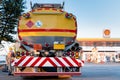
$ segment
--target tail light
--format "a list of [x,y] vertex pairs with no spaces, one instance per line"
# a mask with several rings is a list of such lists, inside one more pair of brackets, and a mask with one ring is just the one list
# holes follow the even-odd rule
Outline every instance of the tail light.
[[21,55],[24,56],[25,54],[26,53],[22,52]]
[[70,52],[67,52],[67,56],[70,56]]
[[75,53],[75,57],[77,60],[80,56],[79,57],[79,52],[77,52]]
[[74,52],[71,52],[71,56],[74,57]]

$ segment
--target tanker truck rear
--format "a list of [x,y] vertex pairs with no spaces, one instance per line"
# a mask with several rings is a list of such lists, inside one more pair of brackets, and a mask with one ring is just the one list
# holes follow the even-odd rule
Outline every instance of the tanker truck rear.
[[63,9],[63,5],[59,4],[39,4],[37,3],[32,6],[32,10],[28,12],[23,14],[20,18],[18,28],[18,33],[20,45],[19,50],[15,51],[16,55],[14,59],[13,59],[11,63],[11,67],[13,67],[11,70],[14,76],[51,76],[68,75],[72,76],[73,75],[80,75],[81,73],[81,71],[80,70],[83,65],[84,64],[82,60],[80,60],[81,48],[80,48],[78,43],[75,41],[77,33],[77,24],[76,17],[71,13],[65,12]]

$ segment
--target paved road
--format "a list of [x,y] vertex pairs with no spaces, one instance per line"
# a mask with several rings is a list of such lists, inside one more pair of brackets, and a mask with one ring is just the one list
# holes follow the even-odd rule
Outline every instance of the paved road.
[[120,63],[112,63],[98,64],[89,63],[85,63],[85,65],[82,69],[82,75],[80,76],[75,76],[71,78],[67,79],[58,79],[53,77],[51,78],[43,78],[41,79],[41,77],[27,78],[24,79],[21,77],[8,76],[7,73],[0,71],[0,80],[116,80],[120,80]]
[[120,63],[113,63],[99,64],[95,64],[89,63],[91,64],[86,64],[82,69],[82,73],[81,77],[75,77],[72,79],[79,80],[120,80]]

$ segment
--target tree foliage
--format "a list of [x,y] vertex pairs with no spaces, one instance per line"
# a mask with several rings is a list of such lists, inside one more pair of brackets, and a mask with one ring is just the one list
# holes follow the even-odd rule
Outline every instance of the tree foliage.
[[12,36],[17,33],[17,30],[14,29],[16,28],[17,29],[18,24],[19,18],[21,15],[23,11],[24,13],[24,8],[25,8],[24,4],[25,4],[24,0],[2,0],[2,2],[0,8],[0,45],[2,40],[12,42],[16,41],[14,40],[16,39]]

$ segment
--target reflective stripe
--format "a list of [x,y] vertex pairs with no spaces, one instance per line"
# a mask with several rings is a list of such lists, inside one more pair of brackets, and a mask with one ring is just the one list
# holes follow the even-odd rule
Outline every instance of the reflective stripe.
[[20,59],[15,60],[12,62],[12,66],[25,67],[80,67],[84,65],[84,64],[85,63],[80,60],[74,58],[66,57],[38,57],[28,56],[24,56]]

